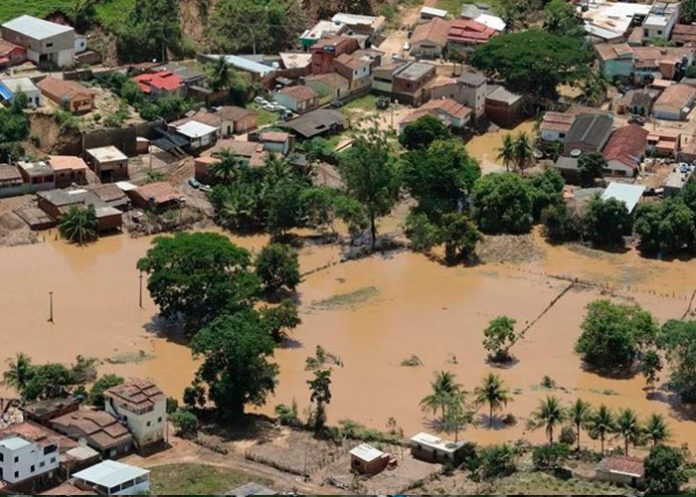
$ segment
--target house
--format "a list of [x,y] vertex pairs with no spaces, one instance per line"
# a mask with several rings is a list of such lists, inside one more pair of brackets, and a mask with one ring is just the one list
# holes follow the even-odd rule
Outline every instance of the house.
[[304,52],[280,52],[279,55],[281,59],[282,66],[285,70],[285,72],[293,76],[305,76],[311,73],[311,54]]
[[235,106],[223,106],[216,108],[216,114],[220,117],[221,123],[221,136],[227,137],[233,134],[245,134],[257,128],[257,113],[250,110]]
[[37,193],[37,201],[38,207],[52,219],[57,222],[72,207],[86,208],[90,206],[94,207],[97,220],[97,228],[100,232],[118,230],[122,227],[122,212],[114,207],[106,204],[94,193],[85,189],[79,189],[67,190],[55,189]]
[[353,57],[364,60],[367,59],[370,63],[371,68],[373,69],[381,65],[385,52],[378,50],[374,48],[367,48],[365,49],[359,49],[352,53]]
[[76,36],[72,27],[47,21],[28,15],[22,15],[3,24],[0,29],[3,39],[26,49],[27,53],[27,59],[39,65],[48,65],[60,67],[72,66],[75,54]]
[[158,65],[150,69],[150,72],[158,73],[165,72],[171,73],[179,78],[185,88],[202,84],[206,81],[206,76],[204,72],[200,70],[196,62],[180,62],[175,61],[164,64]]
[[340,36],[332,36],[318,40],[311,48],[311,74],[319,74],[333,72],[334,68],[334,60],[342,54],[350,54],[354,52],[359,48],[358,43],[354,38],[342,35]]
[[632,47],[625,43],[601,43],[593,45],[599,62],[600,69],[605,76],[610,79],[618,77],[630,78],[633,73],[634,53]]
[[95,148],[85,150],[85,157],[86,161],[90,167],[100,179],[103,182],[109,182],[128,178],[128,157],[124,154],[115,146],[107,146]]
[[348,32],[348,28],[345,24],[337,23],[327,20],[320,20],[311,28],[304,31],[300,36],[300,43],[302,48],[306,51],[320,39],[344,34]]
[[380,94],[387,95],[391,95],[393,90],[393,82],[394,74],[401,68],[408,64],[408,62],[400,62],[396,63],[385,64],[373,69],[373,73],[372,90]]
[[587,4],[587,8],[583,9],[582,16],[585,30],[593,41],[606,42],[612,42],[624,41],[634,25],[638,23],[649,14],[652,7],[648,4],[643,4],[624,2],[595,2]]
[[659,92],[655,90],[628,90],[617,102],[617,106],[616,111],[620,114],[634,114],[642,116],[648,116],[652,111],[653,105],[659,94]]
[[24,183],[20,170],[15,166],[7,164],[0,164],[0,198],[14,196],[23,194],[25,190]]
[[27,191],[32,192],[48,190],[55,188],[55,175],[53,170],[46,161],[39,161],[19,160],[17,164],[23,180],[27,187]]
[[209,60],[215,60],[222,57],[226,60],[226,62],[236,69],[244,72],[252,76],[253,79],[262,83],[265,87],[269,87],[277,71],[277,68],[237,55],[218,55],[210,54],[203,56]]
[[48,163],[55,175],[55,184],[57,188],[64,188],[74,184],[81,185],[88,183],[86,177],[88,166],[82,158],[75,156],[69,156],[56,155],[48,157]]
[[420,9],[419,15],[420,13],[420,19],[425,20],[429,20],[435,18],[446,19],[448,15],[448,11],[447,10],[430,7],[425,6]]
[[432,18],[429,22],[417,25],[410,38],[411,47],[410,52],[411,56],[418,58],[427,58],[432,59],[442,57],[447,46],[448,38],[448,33],[450,29],[450,22],[439,18]]
[[493,37],[497,35],[498,31],[478,21],[467,19],[459,19],[452,22],[448,33],[447,44],[447,48],[450,53],[459,52],[471,52],[478,46],[487,42]]
[[652,155],[664,157],[676,158],[680,147],[681,135],[679,132],[670,130],[663,130],[661,131],[651,131],[647,138],[647,149]]
[[172,207],[181,206],[184,200],[181,194],[177,192],[171,184],[167,182],[155,182],[146,184],[128,192],[128,195],[135,207],[150,211],[159,212]]
[[434,100],[447,98],[456,99],[458,95],[458,89],[457,79],[451,77],[439,75],[436,74],[436,77],[427,83],[424,89],[424,100],[429,100],[434,99]]
[[94,108],[95,97],[95,93],[82,85],[74,81],[58,79],[50,76],[40,81],[37,85],[43,94],[45,96],[57,104],[63,110],[78,114],[89,112]]
[[348,54],[342,54],[335,59],[335,72],[347,79],[350,83],[349,87],[350,91],[358,91],[371,86],[371,64],[369,59],[361,59]]
[[584,152],[598,152],[602,150],[606,144],[612,131],[613,121],[612,116],[605,114],[584,113],[578,115],[572,124],[566,138],[564,145],[564,155],[574,155],[571,153],[575,151]]
[[647,16],[642,23],[643,35],[644,39],[669,40],[674,26],[677,22],[679,18],[679,3],[671,3],[659,0],[653,3]]
[[49,421],[56,417],[79,410],[80,401],[78,398],[70,396],[68,397],[62,397],[27,403],[21,408],[25,418],[45,426],[49,426]]
[[262,143],[248,141],[234,140],[220,140],[214,147],[206,151],[201,156],[194,158],[194,175],[197,180],[205,184],[212,182],[209,173],[210,166],[220,162],[219,154],[223,151],[228,151],[241,161],[246,167],[264,167],[266,156],[268,155]]
[[462,461],[466,451],[466,444],[463,442],[450,442],[429,434],[420,432],[410,439],[410,445],[411,455],[415,458],[429,462],[457,464]]
[[638,488],[643,486],[644,480],[644,467],[643,460],[639,458],[621,455],[605,457],[596,468],[595,478],[601,481],[618,484],[626,485]]
[[347,13],[336,13],[330,20],[335,24],[341,24],[347,26],[349,31],[354,34],[366,36],[368,40],[372,41],[383,31],[386,21],[385,16],[372,16]]
[[546,142],[553,142],[557,141],[564,142],[571,128],[576,116],[572,113],[565,112],[565,113],[549,111],[544,114],[544,116],[539,127],[540,139]]
[[[136,445],[142,447],[163,441],[165,437],[165,432],[167,415],[166,410],[166,395],[150,380],[142,379],[140,380],[133,380],[106,390],[104,394],[106,411],[124,421],[133,435]],[[159,183],[153,183],[137,189],[136,193],[141,190],[141,195],[144,199],[150,191],[157,199],[165,200],[161,194],[165,193],[168,198],[173,198],[172,194],[178,195],[168,183],[163,183],[172,189],[168,192],[160,186],[155,189],[147,190],[143,196],[141,189],[151,185],[162,185]]]
[[194,119],[189,119],[182,123],[171,125],[170,126],[175,133],[186,139],[187,143],[187,149],[194,153],[214,145],[220,132],[220,127],[209,125]]
[[379,450],[366,443],[363,443],[350,450],[351,466],[351,470],[356,471],[361,474],[372,475],[379,473],[386,468],[391,458],[390,455]]
[[265,150],[271,153],[280,154],[284,156],[290,152],[294,144],[294,138],[290,133],[275,131],[266,131],[258,135],[258,141],[263,144]]
[[456,100],[461,103],[472,109],[474,113],[474,117],[477,119],[483,116],[485,112],[485,100],[488,93],[487,80],[482,74],[470,72],[463,72],[457,80],[458,90]]
[[5,40],[0,39],[0,68],[5,68],[20,64],[26,60],[27,56],[27,52],[26,48]]
[[645,190],[645,186],[622,183],[611,182],[603,192],[601,196],[601,200],[615,199],[624,203],[629,213],[632,213],[642,197]]
[[447,127],[461,129],[469,123],[471,118],[472,110],[453,99],[448,98],[446,99],[438,99],[429,101],[404,118],[400,125],[401,130],[410,123],[427,114],[440,119]]
[[684,74],[688,66],[692,64],[694,60],[694,49],[687,47],[668,47],[638,46],[632,48],[634,58],[633,67],[634,65],[633,79],[639,83],[655,79],[655,73],[659,73],[661,77],[667,80],[680,79]]
[[138,75],[133,78],[139,88],[149,97],[154,100],[168,96],[182,96],[184,87],[182,79],[170,71],[161,71],[153,73],[146,73]]
[[98,197],[98,201],[102,202],[105,206],[112,207],[122,212],[128,211],[131,207],[130,201],[122,189],[115,183],[91,185],[84,188]]
[[10,484],[14,484],[41,476],[47,476],[59,468],[59,437],[51,438],[40,441],[34,441],[26,437],[9,433],[1,433],[0,438],[0,482],[4,481]]
[[692,24],[675,24],[673,28],[672,33],[671,40],[679,45],[692,44],[696,44],[696,25]]
[[497,86],[493,85],[487,88],[489,92],[485,99],[485,114],[488,120],[502,127],[510,128],[515,126],[521,119],[523,99],[521,95],[515,94],[507,90],[502,86]]
[[273,100],[279,104],[292,111],[301,114],[310,110],[318,105],[318,94],[308,86],[300,85],[302,86],[293,86],[284,88],[273,94]]
[[50,424],[53,429],[75,440],[84,439],[89,446],[99,452],[106,458],[113,458],[127,453],[133,448],[133,437],[126,427],[122,425],[116,417],[106,412],[83,409],[51,419]]
[[317,93],[319,103],[326,103],[336,99],[340,99],[350,94],[350,84],[349,80],[335,72],[322,74],[312,75],[305,77],[305,85],[313,90]]
[[108,460],[73,474],[74,483],[77,487],[94,492],[100,495],[147,495],[150,491],[150,471],[145,469],[115,461]]
[[8,103],[13,101],[17,94],[22,93],[27,97],[27,107],[32,108],[42,107],[42,102],[41,93],[32,80],[26,77],[18,77],[16,78],[5,78],[0,80],[0,101],[8,102]]
[[690,111],[696,97],[696,88],[686,85],[680,84],[676,84],[670,86],[664,90],[662,94],[658,97],[653,106],[653,114],[657,119],[674,120],[685,120]]
[[612,176],[635,177],[640,171],[640,165],[645,155],[647,144],[648,131],[642,127],[635,124],[631,124],[617,129],[612,133],[603,150],[603,155],[607,162],[607,167],[604,174]]
[[316,109],[305,114],[299,117],[283,123],[280,126],[290,130],[306,139],[310,139],[317,136],[334,133],[340,131],[344,128],[344,119],[341,113],[332,109]]
[[488,5],[480,3],[464,3],[460,12],[460,17],[463,19],[468,19],[476,21],[494,29],[499,32],[505,32],[506,24],[503,19],[493,13]]
[[409,62],[395,69],[392,78],[392,96],[401,103],[408,105],[419,106],[425,99],[425,87],[428,82],[435,78],[436,74],[436,69],[434,65],[422,62]]

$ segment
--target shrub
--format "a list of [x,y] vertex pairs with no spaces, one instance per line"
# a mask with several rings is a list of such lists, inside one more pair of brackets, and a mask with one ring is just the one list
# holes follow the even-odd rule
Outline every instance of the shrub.
[[532,458],[535,468],[542,470],[550,469],[554,469],[562,466],[567,459],[570,453],[570,449],[568,445],[564,443],[553,443],[535,447],[532,453]]
[[199,426],[198,418],[195,414],[187,410],[179,410],[172,414],[170,418],[176,430],[176,434],[184,438],[193,438],[197,433]]
[[179,403],[177,399],[173,397],[167,397],[166,402],[166,410],[167,414],[172,414],[178,410],[179,408]]

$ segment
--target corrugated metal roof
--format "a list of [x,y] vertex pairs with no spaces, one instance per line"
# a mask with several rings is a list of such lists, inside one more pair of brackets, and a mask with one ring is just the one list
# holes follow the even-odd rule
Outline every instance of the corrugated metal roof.
[[13,31],[18,32],[37,40],[41,40],[72,31],[75,31],[72,27],[51,22],[27,15],[22,15],[3,24],[2,27]]
[[446,10],[429,7],[425,6],[421,8],[420,13],[421,15],[425,14],[426,15],[434,16],[438,17],[445,18],[447,17],[448,13]]
[[13,97],[13,93],[2,83],[0,83],[0,98],[7,101],[11,100]]
[[195,120],[191,120],[181,125],[176,128],[177,132],[189,138],[199,138],[208,135],[212,133],[216,133],[219,128],[213,127]]
[[635,185],[611,182],[601,195],[601,200],[607,200],[611,198],[624,202],[629,213],[633,211],[638,203],[643,194],[645,187],[641,185]]
[[235,55],[217,55],[212,54],[206,56],[215,59],[222,57],[230,64],[240,69],[263,76],[273,73],[275,69],[266,65]]
[[107,460],[74,474],[74,477],[91,483],[97,485],[101,485],[108,488],[130,481],[138,477],[147,475],[151,472],[142,468],[125,464],[115,461]]

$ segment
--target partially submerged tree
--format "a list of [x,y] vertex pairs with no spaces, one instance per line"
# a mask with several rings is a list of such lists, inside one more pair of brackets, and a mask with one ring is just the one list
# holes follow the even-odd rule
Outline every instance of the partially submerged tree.
[[604,455],[604,449],[606,437],[616,431],[616,422],[614,414],[606,405],[601,405],[598,409],[589,416],[587,423],[588,430],[591,437],[595,439],[599,438],[601,447],[601,454]]
[[79,206],[70,206],[67,212],[61,216],[58,226],[61,235],[71,242],[81,245],[97,239],[98,233],[98,224],[96,215],[96,211],[93,205],[89,205],[87,208]]
[[553,442],[554,430],[564,422],[567,418],[567,412],[557,397],[553,396],[548,396],[540,402],[537,410],[533,412],[530,424],[534,429],[543,427],[548,437],[550,446]]
[[495,362],[507,362],[511,360],[509,352],[510,348],[516,343],[519,337],[515,332],[514,328],[516,321],[510,317],[504,316],[498,316],[489,322],[488,326],[484,331],[484,339],[483,343],[484,349],[489,352],[489,358]]
[[297,252],[287,245],[278,243],[272,243],[263,247],[257,256],[255,262],[256,274],[261,281],[264,287],[267,292],[275,292],[284,288],[294,291],[300,282],[299,262]]
[[485,377],[481,384],[475,388],[474,393],[477,405],[483,405],[487,404],[489,408],[489,420],[488,424],[490,428],[493,423],[493,417],[495,412],[500,410],[510,402],[512,398],[509,392],[505,387],[501,379],[498,375],[491,373]]

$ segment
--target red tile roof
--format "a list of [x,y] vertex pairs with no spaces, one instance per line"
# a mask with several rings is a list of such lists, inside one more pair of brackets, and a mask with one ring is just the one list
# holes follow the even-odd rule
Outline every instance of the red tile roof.
[[546,112],[540,125],[540,130],[548,130],[568,133],[575,119],[576,115],[572,113],[565,113],[549,111],[550,112]]
[[134,80],[143,92],[150,93],[153,87],[154,88],[165,91],[173,91],[178,89],[182,86],[182,82],[181,78],[170,71],[162,71],[155,73],[146,73],[135,77]]
[[269,132],[264,132],[259,135],[259,140],[263,142],[275,142],[279,143],[287,141],[290,137],[290,133],[275,131],[267,131]]
[[108,449],[112,447],[124,444],[132,440],[132,436],[126,427],[121,424],[115,417],[110,414],[103,411],[94,411],[85,409],[77,411],[61,416],[50,421],[52,426],[57,430],[64,433],[73,438],[80,438],[85,437],[93,443],[100,450]]
[[642,459],[636,457],[624,456],[611,456],[607,457],[601,461],[599,468],[605,471],[621,473],[642,478],[644,474],[644,464]]
[[603,151],[603,155],[607,161],[616,160],[635,170],[638,166],[638,159],[644,155],[649,132],[642,127],[635,124],[631,124],[614,131],[607,142]]
[[448,35],[448,40],[453,43],[470,44],[481,44],[486,42],[498,33],[496,30],[476,21],[468,19],[459,19],[452,22]]
[[696,25],[692,24],[677,24],[673,27],[672,34],[672,40],[676,42],[686,43],[691,42],[696,42]]
[[73,99],[76,97],[93,97],[95,92],[74,81],[57,79],[49,76],[37,83],[37,87],[41,90],[41,92],[60,100]]
[[414,30],[410,40],[412,44],[427,42],[443,47],[446,45],[450,28],[450,24],[449,22],[439,18],[433,18],[432,20],[426,23],[418,25]]
[[49,164],[51,168],[55,171],[64,170],[71,170],[75,171],[80,170],[87,170],[88,166],[82,158],[75,156],[53,155],[49,157]]
[[421,107],[427,110],[431,109],[436,111],[458,119],[465,119],[473,111],[468,107],[463,105],[451,98],[447,98],[445,99],[437,99],[429,101]]
[[655,102],[654,107],[661,106],[666,106],[673,110],[680,110],[690,104],[696,96],[696,89],[687,85],[681,84],[677,84],[667,87]]
[[338,56],[335,60],[336,63],[346,67],[352,70],[358,70],[365,67],[370,65],[370,60],[362,60],[351,55],[345,53]]
[[[132,192],[133,195],[138,196],[145,202],[149,202],[150,198],[154,200],[155,204],[164,204],[178,200],[182,197],[169,182],[154,182],[139,187]],[[140,399],[143,393],[136,383],[132,383],[112,388],[106,392],[113,395],[117,395],[117,392],[121,392],[123,396],[129,395],[133,397],[132,403],[137,401],[134,399]],[[161,395],[161,391],[155,386],[151,384]]]
[[22,47],[14,44],[8,41],[0,39],[0,56],[9,56],[10,53],[16,50],[23,51],[27,51]]
[[308,86],[301,85],[297,86],[286,87],[280,90],[279,93],[290,97],[298,101],[307,101],[313,99],[317,97],[317,93]]

